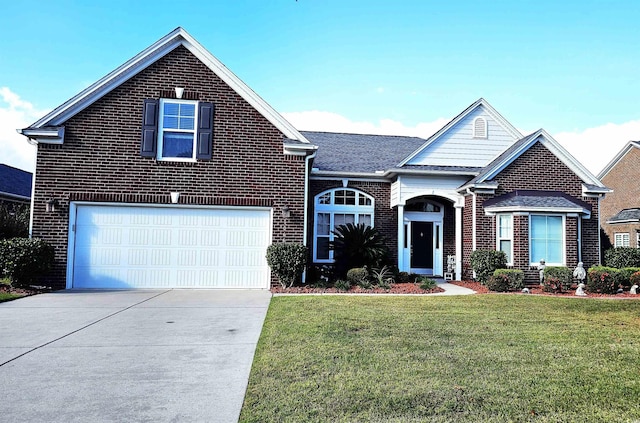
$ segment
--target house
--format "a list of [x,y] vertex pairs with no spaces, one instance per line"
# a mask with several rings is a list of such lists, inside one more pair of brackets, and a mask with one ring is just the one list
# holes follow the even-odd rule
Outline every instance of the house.
[[10,166],[4,164],[0,164],[0,204],[15,207],[21,205],[26,205],[30,204],[32,185],[32,173]]
[[607,186],[613,189],[613,193],[609,194],[601,203],[601,226],[606,238],[604,243],[616,247],[631,247],[640,248],[640,187],[636,178],[640,175],[640,141],[629,141],[603,169],[597,177]]
[[267,288],[275,281],[266,265],[265,250],[271,242],[292,241],[308,244],[313,264],[332,263],[332,251],[328,248],[335,226],[349,222],[373,225],[384,234],[400,270],[443,276],[449,256],[453,259],[455,278],[471,278],[469,259],[474,249],[500,249],[506,252],[511,266],[525,271],[530,281],[537,280],[537,261],[573,267],[581,260],[588,266],[599,261],[598,225],[600,200],[608,190],[542,129],[525,137],[482,98],[472,104],[429,139],[298,131],[186,32],[179,27],[21,132],[38,146],[35,191],[33,199],[33,235],[47,240],[56,246],[56,265],[49,283],[58,288]]

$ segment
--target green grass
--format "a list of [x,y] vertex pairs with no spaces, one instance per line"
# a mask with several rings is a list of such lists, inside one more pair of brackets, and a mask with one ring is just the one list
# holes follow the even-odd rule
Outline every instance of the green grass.
[[0,302],[10,301],[17,298],[23,297],[23,295],[21,295],[9,293],[0,292]]
[[273,297],[255,356],[240,422],[640,422],[640,301],[566,299],[549,297],[505,295],[479,295],[467,297],[388,297],[328,296]]

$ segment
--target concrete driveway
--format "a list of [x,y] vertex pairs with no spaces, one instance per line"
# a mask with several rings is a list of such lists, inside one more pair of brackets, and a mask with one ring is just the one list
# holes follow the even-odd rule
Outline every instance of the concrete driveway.
[[237,422],[240,412],[255,350],[271,296],[265,291],[180,290],[130,291],[65,291],[35,296],[0,304],[0,420],[11,422]]

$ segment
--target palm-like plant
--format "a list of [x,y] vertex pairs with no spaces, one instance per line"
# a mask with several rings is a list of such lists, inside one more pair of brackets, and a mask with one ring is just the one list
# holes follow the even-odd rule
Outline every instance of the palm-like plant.
[[337,226],[333,234],[336,236],[330,246],[334,251],[336,271],[338,275],[344,276],[349,268],[363,267],[367,266],[368,268],[377,267],[387,258],[388,252],[384,238],[380,232],[376,229],[364,224],[355,225],[351,223],[347,223],[349,224]]

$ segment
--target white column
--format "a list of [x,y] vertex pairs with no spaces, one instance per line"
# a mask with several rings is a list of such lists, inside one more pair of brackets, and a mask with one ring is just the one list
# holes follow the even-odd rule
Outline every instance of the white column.
[[399,271],[404,271],[404,246],[405,242],[404,235],[404,205],[398,205],[398,237],[397,235],[398,241],[398,267]]
[[455,211],[455,277],[456,280],[462,280],[462,215],[463,205],[454,205]]

